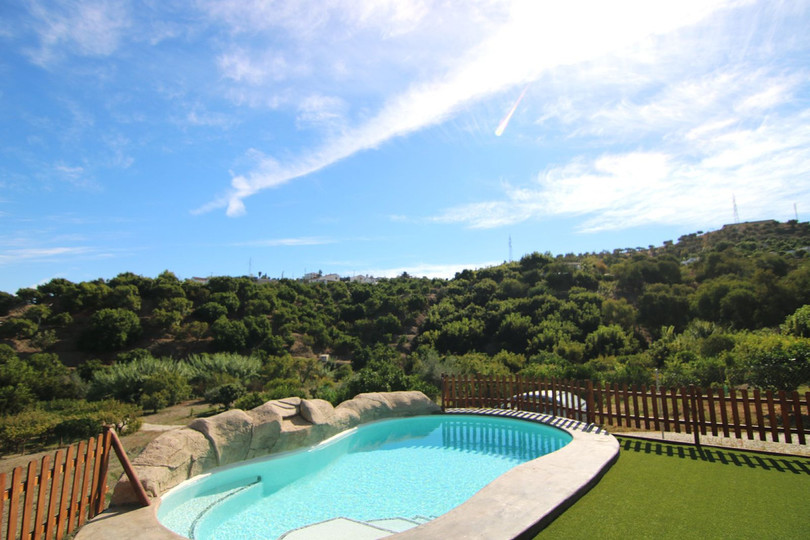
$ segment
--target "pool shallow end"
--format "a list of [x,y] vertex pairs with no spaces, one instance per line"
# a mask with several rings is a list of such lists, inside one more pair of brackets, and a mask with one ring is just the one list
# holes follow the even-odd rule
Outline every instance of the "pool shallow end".
[[[398,539],[467,538],[494,539],[530,538],[543,528],[593,486],[618,457],[619,443],[614,437],[594,426],[574,421],[533,413],[485,409],[452,409],[449,414],[482,414],[517,418],[547,424],[567,431],[572,437],[572,441],[560,450],[515,467],[486,486],[466,502],[436,519],[413,529],[388,537]],[[174,540],[185,538],[163,527],[157,520],[158,500],[154,500],[152,506],[129,511],[118,509],[106,512],[82,528],[76,540],[94,540],[148,538]]]

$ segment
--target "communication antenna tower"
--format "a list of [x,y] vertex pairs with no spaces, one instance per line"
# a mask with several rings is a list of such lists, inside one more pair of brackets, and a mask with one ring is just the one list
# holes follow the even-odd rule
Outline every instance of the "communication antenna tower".
[[793,206],[794,207],[794,211],[795,219],[798,223],[798,218],[797,205],[795,202]]
[[511,235],[509,235],[508,248],[509,246],[509,260],[510,264],[513,260],[512,249],[512,242]]
[[734,223],[737,224],[740,222],[739,217],[738,209],[735,196],[733,195],[732,197],[733,205]]

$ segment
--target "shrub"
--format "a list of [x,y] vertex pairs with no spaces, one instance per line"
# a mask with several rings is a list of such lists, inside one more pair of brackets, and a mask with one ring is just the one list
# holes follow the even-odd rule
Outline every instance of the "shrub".
[[211,333],[213,337],[216,348],[223,351],[235,352],[243,349],[247,346],[248,331],[245,325],[242,321],[230,321],[224,315],[211,324]]
[[793,391],[803,384],[810,382],[810,339],[787,336],[750,334],[735,350],[745,372],[746,382],[755,386],[766,389]]
[[234,407],[243,410],[249,410],[260,406],[272,398],[265,398],[264,394],[257,392],[249,392],[236,400],[233,404]]
[[240,381],[244,386],[257,376],[262,367],[262,362],[258,358],[229,353],[216,353],[214,354],[190,355],[183,363],[189,371],[188,379],[198,393],[203,394],[207,388],[220,385],[224,382]]
[[12,317],[8,319],[0,325],[0,338],[8,338],[27,339],[33,337],[38,328],[37,323],[28,319]]
[[782,331],[786,334],[806,338],[810,337],[810,305],[806,305],[799,308],[792,314],[787,317],[782,327]]
[[194,311],[194,316],[203,321],[210,323],[215,321],[221,317],[227,316],[228,310],[225,306],[215,302],[207,302]]
[[126,403],[139,403],[147,380],[154,375],[158,374],[170,381],[189,380],[194,371],[184,363],[168,359],[156,359],[149,356],[133,360],[127,363],[118,363],[103,369],[94,372],[93,378],[88,395],[94,399],[102,399],[113,398]]
[[246,389],[241,383],[235,382],[221,385],[213,388],[206,392],[205,398],[209,403],[216,404],[221,404],[225,409],[229,409],[234,402],[241,397],[246,394]]
[[81,338],[81,345],[85,350],[104,351],[119,350],[132,343],[141,333],[140,320],[134,312],[125,309],[115,308],[106,308],[98,311],[92,315],[89,326]]
[[39,410],[29,410],[10,416],[3,417],[0,421],[0,443],[6,448],[13,448],[24,454],[26,443],[36,439],[45,439],[59,422],[59,418],[54,414]]

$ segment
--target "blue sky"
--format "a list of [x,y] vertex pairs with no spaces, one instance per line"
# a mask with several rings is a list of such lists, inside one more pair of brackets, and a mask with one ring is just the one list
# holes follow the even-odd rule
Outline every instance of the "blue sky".
[[652,245],[734,221],[733,200],[741,220],[807,218],[810,204],[810,8],[808,1],[430,1],[426,0],[222,1],[9,1],[0,4],[0,288],[9,292],[62,277],[75,281],[112,277],[125,270],[153,277],[167,268],[181,277],[267,273],[270,277],[298,277],[311,271],[388,276],[401,274],[451,277],[456,270],[498,264],[512,257],[536,251],[560,254]]

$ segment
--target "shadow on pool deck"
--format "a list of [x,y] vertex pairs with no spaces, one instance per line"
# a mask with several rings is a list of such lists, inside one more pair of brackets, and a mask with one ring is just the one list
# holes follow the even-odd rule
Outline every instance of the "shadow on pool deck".
[[810,467],[804,458],[792,458],[787,456],[764,454],[757,454],[751,455],[747,449],[741,453],[735,449],[726,449],[714,447],[697,447],[693,445],[680,445],[669,442],[657,442],[646,440],[634,439],[617,436],[623,451],[643,452],[647,454],[654,454],[667,457],[676,457],[712,463],[719,463],[734,466],[797,474],[810,475]]

